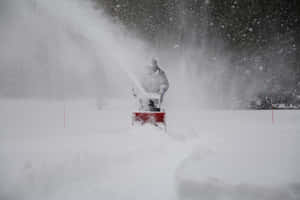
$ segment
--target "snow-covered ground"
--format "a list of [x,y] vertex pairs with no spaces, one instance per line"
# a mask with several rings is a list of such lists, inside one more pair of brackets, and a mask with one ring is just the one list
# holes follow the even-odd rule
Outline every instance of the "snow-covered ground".
[[203,111],[192,109],[178,109],[168,108],[168,129],[167,133],[150,126],[132,128],[130,124],[130,112],[133,107],[130,103],[110,100],[99,111],[94,100],[66,101],[66,103],[56,101],[14,100],[0,100],[0,200],[7,200],[42,200],[111,199],[224,199],[300,200],[300,111],[275,111],[273,124],[271,111]]

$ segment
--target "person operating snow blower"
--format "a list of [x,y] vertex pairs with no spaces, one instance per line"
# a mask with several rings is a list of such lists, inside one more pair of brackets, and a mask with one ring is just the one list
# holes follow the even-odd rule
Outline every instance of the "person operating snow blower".
[[169,82],[164,71],[158,66],[158,62],[157,59],[153,58],[152,61],[151,65],[146,66],[140,78],[140,84],[142,88],[143,91],[137,92],[135,88],[133,91],[134,96],[138,98],[140,106],[139,110],[146,111],[160,111],[161,104],[163,101],[164,94],[165,94],[169,87]]
[[169,83],[165,73],[158,65],[157,59],[152,59],[151,65],[145,67],[145,69],[140,78],[140,84],[137,83],[138,89],[133,89],[133,94],[138,100],[139,104],[139,112],[133,112],[132,126],[137,122],[141,124],[149,123],[159,127],[163,127],[166,132],[165,112],[161,109],[161,105],[163,100],[164,95],[169,87]]

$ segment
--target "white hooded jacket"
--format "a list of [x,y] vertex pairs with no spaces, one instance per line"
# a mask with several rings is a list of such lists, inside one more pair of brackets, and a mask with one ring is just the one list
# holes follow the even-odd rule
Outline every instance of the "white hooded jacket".
[[145,73],[142,76],[141,80],[141,84],[145,91],[148,93],[163,95],[168,89],[169,87],[169,83],[164,71],[162,70],[158,67],[157,66],[155,71],[154,71],[150,69]]

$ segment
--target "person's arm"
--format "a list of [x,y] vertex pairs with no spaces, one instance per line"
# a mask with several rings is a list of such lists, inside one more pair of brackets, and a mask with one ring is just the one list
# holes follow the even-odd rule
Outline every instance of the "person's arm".
[[166,91],[168,90],[169,86],[169,82],[164,72],[162,70],[161,73],[163,82],[160,86],[160,92],[159,90],[160,96],[160,104],[162,103],[163,99],[163,97]]
[[160,87],[160,89],[159,93],[162,95],[167,91],[168,87],[166,84],[162,84]]
[[160,86],[160,94],[162,95],[168,90],[169,86],[169,82],[164,72],[164,71],[161,70],[161,74],[163,82]]

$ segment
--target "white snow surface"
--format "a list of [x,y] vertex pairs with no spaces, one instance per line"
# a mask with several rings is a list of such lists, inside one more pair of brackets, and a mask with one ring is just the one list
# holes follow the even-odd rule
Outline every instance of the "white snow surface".
[[[44,199],[48,200],[105,199],[227,199],[300,200],[300,136],[300,111],[274,111],[275,120],[273,124],[271,111],[205,111],[189,109],[167,109],[168,133],[148,125],[141,127],[132,127],[130,122],[132,106],[127,101],[109,100],[99,111],[94,100],[65,101],[9,100],[0,100],[0,200],[35,200]],[[64,128],[64,109],[66,114]]]

